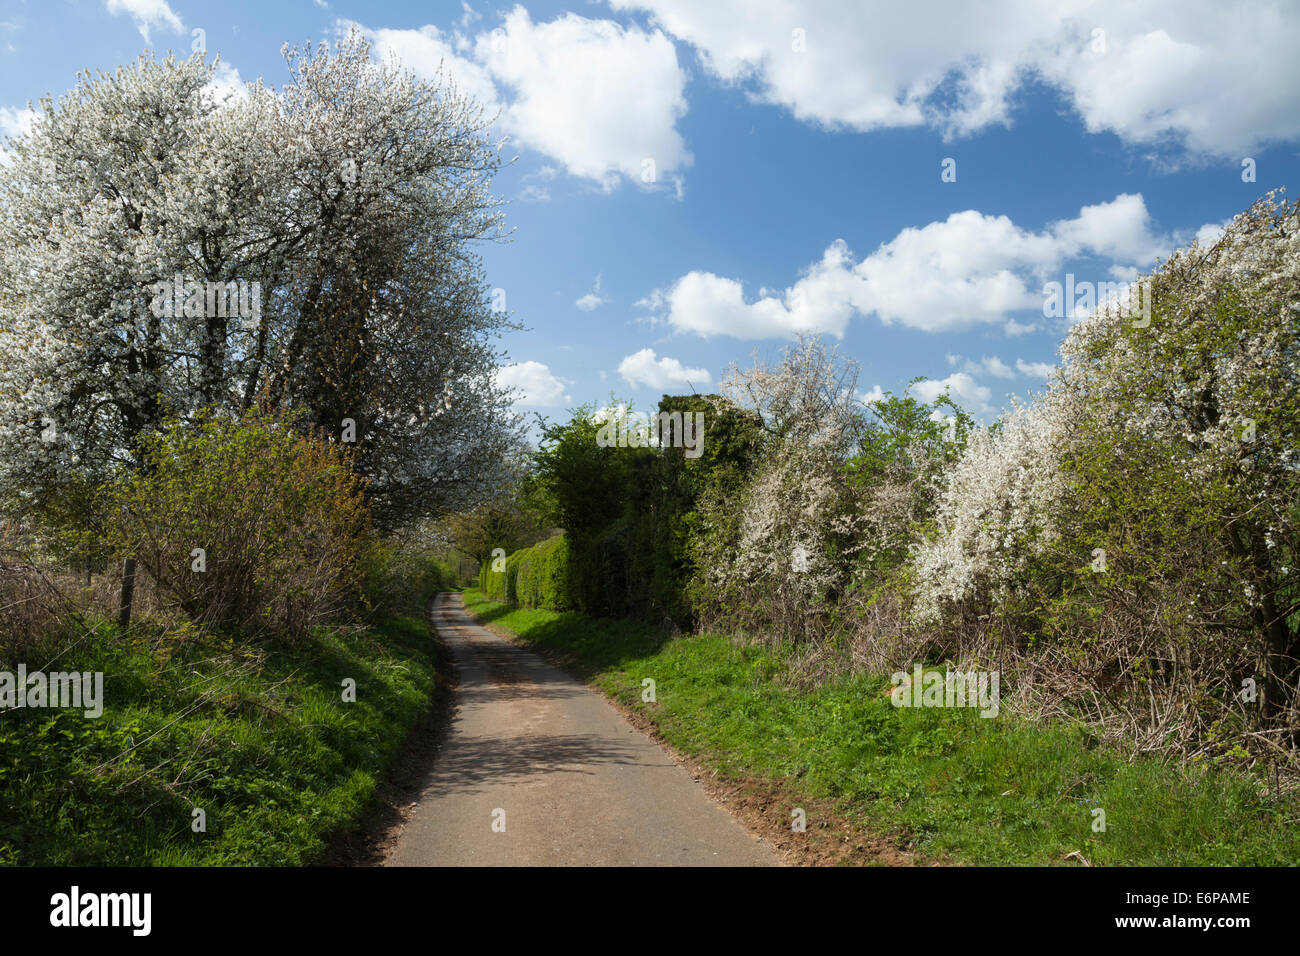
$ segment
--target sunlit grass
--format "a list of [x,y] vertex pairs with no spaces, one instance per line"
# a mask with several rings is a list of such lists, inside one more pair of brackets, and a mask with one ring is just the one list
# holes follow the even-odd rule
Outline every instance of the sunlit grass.
[[[579,614],[510,608],[467,590],[465,604],[475,614],[518,634],[523,642],[561,652],[598,687],[652,719],[668,742],[725,775],[778,781],[797,794],[833,800],[840,814],[873,833],[886,834],[924,856],[965,864],[1054,864],[1076,850],[1094,865],[1293,865],[1300,856],[1297,802],[1266,799],[1256,781],[1225,771],[1185,769],[1153,757],[1129,761],[1078,726],[1036,724],[1006,714],[982,719],[974,709],[893,707],[886,676],[861,676],[802,691],[780,679],[787,662],[782,653],[754,646],[738,646],[722,635],[690,635],[669,640],[640,622],[596,619]],[[642,703],[642,680],[655,680],[656,703]],[[1094,832],[1094,808],[1105,812],[1105,832]]]

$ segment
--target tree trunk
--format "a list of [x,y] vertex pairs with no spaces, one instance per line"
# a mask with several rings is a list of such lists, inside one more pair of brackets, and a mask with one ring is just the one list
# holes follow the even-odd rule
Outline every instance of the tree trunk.
[[123,565],[119,617],[119,627],[124,630],[128,628],[130,624],[132,612],[136,562],[135,558],[126,558]]

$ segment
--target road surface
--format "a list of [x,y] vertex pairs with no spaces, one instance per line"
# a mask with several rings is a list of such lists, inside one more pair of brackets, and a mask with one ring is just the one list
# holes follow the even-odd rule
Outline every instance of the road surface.
[[472,622],[458,594],[443,594],[434,602],[433,623],[453,655],[459,675],[454,716],[428,782],[387,859],[385,865],[640,865],[767,866],[781,863],[772,847],[749,833],[709,797],[692,776],[646,735],[632,727],[604,698],[527,650],[514,646]]

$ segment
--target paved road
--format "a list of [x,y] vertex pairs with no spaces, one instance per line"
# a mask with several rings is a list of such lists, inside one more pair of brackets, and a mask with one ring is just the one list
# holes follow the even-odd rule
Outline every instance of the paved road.
[[505,641],[470,620],[459,595],[443,594],[437,599],[433,622],[453,654],[460,675],[455,714],[430,780],[388,858],[387,865],[774,865],[780,862],[770,845],[752,836],[655,743],[633,727],[599,695],[531,653]]

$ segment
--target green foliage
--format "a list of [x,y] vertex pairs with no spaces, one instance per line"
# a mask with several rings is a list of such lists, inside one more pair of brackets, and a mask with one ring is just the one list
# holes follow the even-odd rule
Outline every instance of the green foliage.
[[[652,724],[669,744],[699,760],[725,780],[768,782],[798,800],[827,800],[866,837],[885,835],[927,860],[984,865],[1073,865],[1066,855],[1078,849],[1091,863],[1115,865],[1291,865],[1300,853],[1297,797],[1267,792],[1261,782],[1207,767],[1181,767],[1149,754],[1134,760],[1102,744],[1081,724],[1022,721],[1005,712],[989,720],[963,708],[894,708],[887,695],[888,682],[880,675],[860,674],[801,689],[793,679],[791,649],[737,644],[722,635],[689,635],[673,638],[640,621],[594,619],[576,612],[512,609],[468,591],[465,605],[477,616],[514,631],[527,644],[563,655],[574,669]],[[656,680],[656,702],[642,702],[642,679]],[[1107,831],[1093,833],[1093,808],[1107,811]]]
[[454,547],[482,564],[490,562],[494,551],[502,550],[508,553],[535,543],[546,535],[544,521],[526,497],[526,481],[521,481],[503,491],[499,497],[468,512],[456,515],[448,522],[448,532]]
[[115,510],[109,536],[121,555],[134,556],[162,591],[195,622],[245,633],[293,637],[338,613],[355,594],[370,541],[368,517],[361,488],[341,447],[300,433],[274,420],[251,416],[240,420],[218,417],[193,425],[174,423],[141,443],[142,468],[126,472],[107,492]]
[[572,586],[568,544],[564,536],[558,535],[546,541],[515,553],[508,561],[514,576],[513,599],[518,605],[528,608],[542,608],[558,611],[568,610],[572,605]]
[[690,582],[699,574],[691,539],[702,530],[701,502],[709,495],[721,496],[738,494],[764,443],[762,425],[757,413],[740,409],[716,396],[662,396],[659,412],[705,413],[705,439],[700,457],[688,459],[681,449],[666,449],[656,462],[649,507],[636,514],[642,535],[634,552],[633,576],[648,579],[652,620],[664,619],[680,627],[689,627],[695,614],[690,599]]
[[374,609],[389,612],[419,612],[429,597],[436,593],[455,589],[458,584],[455,573],[450,566],[430,553],[413,548],[404,540],[391,538],[386,540],[375,540],[366,557],[362,582],[362,591],[368,604]]
[[572,607],[574,586],[569,546],[564,535],[556,535],[548,540],[514,553],[505,560],[505,570],[493,571],[491,561],[480,568],[480,588],[498,600],[529,608],[542,608],[561,611]]
[[655,454],[647,448],[601,447],[597,437],[603,421],[594,405],[584,405],[573,411],[570,420],[562,424],[543,423],[541,447],[536,455],[536,496],[551,509],[545,516],[549,522],[563,528],[568,544],[574,605],[595,613],[626,614],[625,602],[613,596],[608,568],[602,566],[600,540],[622,516],[629,501],[639,493],[638,465]]
[[[691,613],[686,584],[694,572],[690,538],[698,524],[697,503],[707,487],[727,488],[739,483],[761,440],[761,426],[756,416],[733,407],[714,396],[663,396],[658,408],[659,416],[704,414],[704,438],[697,457],[688,457],[680,442],[663,447],[602,447],[597,438],[601,423],[593,406],[578,408],[568,423],[544,426],[542,447],[536,457],[535,500],[548,503],[547,519],[563,527],[568,550],[569,605],[595,614],[640,616],[688,625]],[[484,577],[480,581],[489,593],[513,601],[509,570],[497,581]]]
[[[421,616],[382,618],[368,628],[319,629],[295,644],[272,641],[261,648],[207,634],[188,624],[164,633],[134,626],[127,634],[104,622],[60,660],[65,669],[105,673],[103,715],[87,720],[79,711],[30,709],[5,712],[0,726],[0,865],[78,866],[169,865],[287,866],[318,863],[331,833],[354,825],[412,725],[427,708],[434,679],[427,626]],[[193,808],[205,810],[207,832],[192,831]],[[356,681],[356,702],[343,700],[343,680]]]
[[[111,547],[104,537],[109,518],[111,503],[96,482],[83,475],[66,475],[60,480],[48,480],[40,494],[25,502],[11,500],[0,502],[0,514],[23,514],[34,541],[43,555],[68,568],[79,572],[103,570],[112,555]],[[14,497],[0,492],[5,499]]]
[[927,404],[908,395],[898,396],[887,393],[868,405],[870,416],[864,419],[856,450],[844,468],[854,488],[867,491],[868,524],[866,545],[858,555],[854,587],[887,585],[904,567],[911,548],[932,517],[947,472],[960,455],[974,421],[945,394]]

